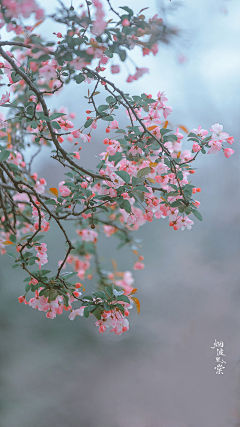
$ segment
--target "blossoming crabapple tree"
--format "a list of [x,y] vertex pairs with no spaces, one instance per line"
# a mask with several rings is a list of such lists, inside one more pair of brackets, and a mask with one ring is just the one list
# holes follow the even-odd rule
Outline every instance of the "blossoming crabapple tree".
[[[191,229],[195,218],[202,220],[198,208],[201,203],[194,198],[200,188],[190,183],[195,172],[193,163],[200,154],[223,152],[228,159],[234,152],[229,146],[234,141],[217,122],[208,132],[199,126],[187,135],[192,144],[192,150],[182,150],[183,133],[168,122],[172,110],[164,93],[160,91],[152,95],[145,91],[136,95],[125,93],[104,75],[106,68],[115,74],[120,72],[120,63],[128,59],[128,52],[137,47],[144,55],[157,54],[159,42],[167,42],[177,33],[156,16],[147,20],[141,10],[137,15],[126,5],[115,11],[108,0],[103,4],[98,0],[87,1],[79,7],[66,7],[61,1],[59,9],[51,18],[55,23],[64,24],[64,33],[53,33],[52,41],[40,36],[35,31],[47,15],[34,0],[1,0],[0,27],[4,27],[12,36],[11,40],[0,41],[0,70],[2,85],[11,88],[2,94],[0,104],[9,114],[0,116],[0,212],[1,216],[0,237],[1,254],[7,254],[14,258],[13,268],[20,267],[27,273],[25,291],[18,300],[45,313],[50,320],[67,310],[70,321],[78,315],[88,317],[93,314],[100,333],[108,327],[117,335],[129,329],[128,311],[135,304],[139,313],[140,307],[131,271],[119,272],[114,261],[112,272],[106,272],[100,264],[97,249],[99,233],[104,232],[107,238],[113,235],[120,239],[119,248],[128,244],[136,259],[133,269],[144,269],[144,264],[132,232],[153,219],[168,218],[170,226],[175,230]],[[89,110],[80,112],[82,124],[78,129],[74,124],[75,114],[63,108],[49,109],[46,101],[69,84],[85,84]],[[58,189],[49,185],[32,170],[33,159],[47,146],[52,148],[51,157],[62,166],[63,176]],[[79,142],[89,143],[101,120],[106,124],[106,136],[103,140],[103,150],[99,155],[100,161],[95,171],[86,168],[80,154]],[[45,233],[51,233],[51,222],[57,223],[66,243],[66,250],[54,273],[43,268],[48,262],[47,245],[44,241]],[[99,276],[97,290],[90,295],[85,295],[85,280],[91,279],[94,272]],[[76,222],[76,239],[71,241],[65,229],[65,221]],[[128,123],[125,129],[119,127],[117,119],[120,108],[126,111]],[[136,68],[135,73],[126,78],[129,83],[147,73],[148,68]],[[64,149],[66,139],[75,146],[70,153]],[[99,106],[97,94],[105,93],[106,101]],[[26,150],[30,145],[32,154],[30,161],[26,162]],[[112,16],[107,22],[103,6],[109,9]],[[68,263],[72,266],[72,272],[63,271]],[[24,25],[25,19],[33,20],[32,26]]]

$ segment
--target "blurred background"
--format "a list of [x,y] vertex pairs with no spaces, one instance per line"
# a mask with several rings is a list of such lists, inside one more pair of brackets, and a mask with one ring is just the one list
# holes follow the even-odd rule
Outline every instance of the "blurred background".
[[[23,272],[11,269],[11,259],[6,256],[0,258],[1,306],[1,353],[2,427],[207,427],[227,427],[240,425],[240,283],[239,234],[240,214],[239,191],[240,75],[240,27],[240,0],[210,0],[192,1],[128,0],[127,5],[137,11],[149,5],[145,13],[151,17],[156,13],[181,30],[179,38],[170,45],[159,45],[159,55],[142,57],[139,52],[133,52],[130,57],[140,66],[148,66],[151,71],[135,83],[125,84],[126,76],[135,69],[130,61],[127,68],[121,63],[122,74],[108,76],[125,91],[134,94],[145,92],[155,95],[160,90],[164,90],[173,109],[170,119],[173,124],[194,128],[201,124],[207,130],[217,121],[224,126],[224,130],[235,137],[234,156],[228,160],[222,154],[199,157],[193,183],[203,188],[197,199],[201,202],[202,223],[196,220],[192,231],[174,232],[168,225],[168,220],[156,220],[147,224],[137,232],[144,244],[140,252],[144,255],[145,271],[133,273],[141,305],[140,316],[134,308],[130,314],[130,330],[119,337],[108,331],[100,336],[93,319],[77,318],[71,323],[65,314],[53,320],[46,319],[44,314],[18,303],[17,297],[23,293]],[[69,111],[75,111],[80,125],[87,109],[84,98],[87,85],[70,86],[48,103],[52,107],[66,106]],[[115,253],[114,238],[108,240],[103,236],[99,242],[106,269],[111,267],[110,258],[118,259],[119,270],[132,269],[131,251],[124,248]],[[46,178],[48,187],[55,187],[64,176],[60,165],[47,157],[46,152],[33,166],[40,176]],[[64,252],[64,240],[53,225],[47,240],[49,251],[49,267],[55,269]],[[101,152],[104,127],[99,128],[90,144],[82,144],[81,158],[87,167],[98,161],[94,156]],[[211,349],[215,340],[224,342],[226,366],[224,375],[216,375],[214,371],[216,350]],[[50,38],[56,29],[46,21],[39,29]],[[57,1],[38,0],[49,11],[54,11]],[[111,0],[115,8],[126,3],[121,0]],[[122,125],[126,124],[125,111],[118,119]],[[70,225],[68,229],[71,238],[76,234]],[[1,31],[2,40],[7,40],[8,35]],[[88,290],[94,290],[94,283],[90,283]],[[70,5],[70,0],[64,0],[64,4]]]

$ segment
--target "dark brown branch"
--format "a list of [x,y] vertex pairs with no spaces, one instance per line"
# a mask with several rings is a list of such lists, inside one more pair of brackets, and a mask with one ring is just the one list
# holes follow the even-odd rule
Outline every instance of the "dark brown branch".
[[[67,254],[67,256],[74,247],[68,237],[58,217],[50,211],[46,204],[41,200],[40,196],[33,187],[32,188],[29,184],[16,181],[7,168],[2,161],[1,163],[0,161],[0,166],[8,176],[11,181],[14,185],[18,192],[22,193],[26,193],[35,207],[37,207],[38,208],[34,201],[32,201],[32,192],[36,198],[41,204],[43,206],[50,216],[54,218],[59,227],[63,233],[65,237],[69,247]],[[58,270],[56,278],[58,278],[60,272],[64,264],[65,260],[65,258],[59,269]],[[22,184],[29,188],[31,192],[25,189],[20,188],[18,184]],[[31,241],[34,236],[33,235],[30,239],[30,241]],[[39,219],[39,224],[40,222],[40,217]]]
[[[87,67],[84,67],[84,69],[91,73],[93,76],[102,81],[113,87],[114,90],[119,93],[124,100],[128,107],[129,108],[136,119],[141,125],[146,133],[154,139],[160,146],[167,156],[168,157],[172,159],[171,154],[167,148],[149,131],[143,122],[137,115],[134,108],[129,102],[122,91],[116,87],[113,83],[108,80],[95,71],[92,70]],[[117,100],[122,104],[121,99]]]
[[[15,63],[13,59],[8,56],[4,50],[0,46],[0,53],[9,63],[15,71],[18,74],[22,77],[29,87],[36,95],[43,109],[44,115],[49,118],[49,114],[47,106],[41,92],[39,91],[30,79]],[[77,169],[93,178],[108,180],[110,180],[110,178],[106,176],[102,176],[97,174],[92,173],[76,164],[68,155],[67,153],[61,146],[57,139],[57,135],[54,130],[50,121],[47,124],[52,140],[54,144],[57,149],[69,163]]]
[[119,13],[114,10],[110,3],[110,0],[107,0],[107,2],[109,6],[111,11],[116,14],[119,18],[120,20],[121,18],[121,17]]
[[16,46],[28,48],[32,48],[33,47],[32,45],[28,45],[21,42],[15,42],[3,41],[1,42],[0,40],[0,46]]

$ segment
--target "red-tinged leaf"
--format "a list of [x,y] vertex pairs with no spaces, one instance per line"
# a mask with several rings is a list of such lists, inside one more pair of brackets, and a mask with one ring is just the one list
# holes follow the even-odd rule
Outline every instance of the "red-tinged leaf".
[[44,19],[39,21],[31,28],[31,32],[32,31],[42,23],[44,22]]
[[147,129],[150,131],[154,130],[154,129],[158,127],[155,125],[152,126],[148,127]]
[[5,245],[9,245],[12,244],[10,245],[15,244],[9,240],[5,240],[7,241],[1,242]]
[[147,178],[149,182],[150,180],[151,183],[155,183],[156,182],[155,179],[151,178]]
[[134,294],[138,291],[137,288],[133,288],[133,291],[132,289],[131,294]]
[[57,197],[58,197],[58,192],[57,188],[53,187],[52,187],[48,190],[47,191],[48,193],[52,193],[53,194]]
[[133,297],[132,296],[132,300],[133,300],[137,310],[138,315],[140,312],[140,303],[138,299],[139,298]]
[[179,158],[181,154],[181,151],[179,151],[177,155],[177,158]]
[[189,132],[187,128],[183,125],[179,125],[177,126],[185,132],[185,133],[189,134]]
[[111,261],[113,269],[114,270],[116,271],[117,269],[117,262],[113,259],[111,259]]
[[149,7],[146,7],[142,9],[139,11],[139,14],[145,10],[149,9]]
[[168,125],[168,121],[166,120],[163,126],[164,129],[166,129]]

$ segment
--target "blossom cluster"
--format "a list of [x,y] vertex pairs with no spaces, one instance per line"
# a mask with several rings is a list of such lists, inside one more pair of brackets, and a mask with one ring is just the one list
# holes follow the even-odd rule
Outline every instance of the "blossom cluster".
[[[141,270],[145,267],[143,255],[139,253],[140,245],[133,232],[148,222],[168,218],[169,224],[174,230],[190,230],[194,223],[193,219],[203,220],[199,210],[200,202],[196,198],[202,189],[192,182],[195,172],[194,163],[199,155],[223,153],[227,159],[235,152],[231,147],[235,139],[224,131],[219,123],[213,124],[208,132],[200,126],[188,132],[185,126],[175,126],[169,121],[172,110],[165,93],[130,95],[117,88],[115,84],[106,79],[104,72],[109,65],[113,74],[120,73],[120,66],[115,61],[118,56],[122,62],[127,58],[127,52],[137,46],[141,48],[143,55],[157,54],[159,42],[175,34],[174,30],[167,28],[158,16],[148,19],[142,14],[136,14],[127,6],[122,7],[117,22],[107,21],[102,1],[96,0],[78,13],[73,9],[59,11],[55,21],[66,24],[66,33],[53,33],[57,41],[46,41],[34,32],[41,21],[30,27],[25,26],[24,19],[34,16],[36,21],[44,19],[44,13],[34,0],[2,0],[0,8],[0,26],[16,34],[9,52],[1,47],[12,42],[0,43],[0,77],[11,89],[1,94],[0,105],[11,111],[9,115],[0,114],[0,252],[14,258],[13,268],[22,267],[27,274],[25,292],[18,300],[45,313],[50,320],[66,311],[71,321],[78,315],[87,318],[92,314],[101,334],[108,328],[118,336],[129,329],[128,314],[134,303],[139,313],[140,303],[135,296],[134,279],[130,271],[119,271],[116,261],[112,260],[112,271],[103,268],[101,257],[101,234],[107,238],[113,237],[119,240],[118,249],[129,246],[133,259],[133,270]],[[62,90],[70,82],[77,84],[86,83],[89,109],[81,113],[81,126],[75,124],[76,114],[63,107],[51,110],[46,104],[47,99]],[[51,148],[51,157],[63,167],[64,174],[56,187],[47,188],[47,182],[31,169],[34,158],[47,147]],[[50,222],[54,222],[63,235],[67,248],[54,275],[43,267],[48,263],[46,232],[54,236]],[[105,134],[95,171],[85,168],[81,144],[92,144],[100,123],[105,123]],[[130,84],[150,70],[138,67],[126,79]],[[70,239],[65,228],[65,221],[75,221],[75,238]],[[84,295],[89,280],[95,281],[98,290],[90,295]],[[124,128],[118,122],[119,109],[125,110],[128,123]],[[102,87],[107,95],[103,105],[97,102]],[[34,146],[38,151],[27,161],[30,152]],[[33,292],[35,296],[27,301],[27,292]],[[187,149],[184,143],[184,133],[187,134]],[[66,271],[68,265],[73,271]]]

